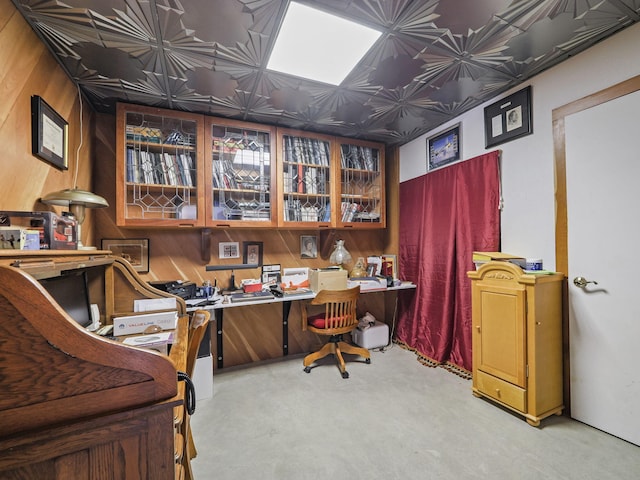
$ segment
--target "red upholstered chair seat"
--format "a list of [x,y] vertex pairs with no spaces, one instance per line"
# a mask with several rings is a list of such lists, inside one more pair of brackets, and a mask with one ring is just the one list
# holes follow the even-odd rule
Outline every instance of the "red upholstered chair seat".
[[340,323],[348,318],[347,316],[331,317],[325,320],[325,313],[319,313],[312,316],[307,317],[307,323],[313,327],[322,329],[329,328],[336,324],[340,324]]

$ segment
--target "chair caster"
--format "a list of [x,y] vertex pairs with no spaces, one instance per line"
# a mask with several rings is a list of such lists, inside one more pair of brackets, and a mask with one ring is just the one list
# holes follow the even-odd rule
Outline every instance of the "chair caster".
[[341,373],[342,377],[342,378],[346,379],[349,378],[349,373],[346,371]]
[[308,366],[304,368],[304,372],[306,373],[310,373],[311,371],[311,367]]
[[365,361],[366,364],[370,364],[371,363],[371,359],[370,358],[366,358]]

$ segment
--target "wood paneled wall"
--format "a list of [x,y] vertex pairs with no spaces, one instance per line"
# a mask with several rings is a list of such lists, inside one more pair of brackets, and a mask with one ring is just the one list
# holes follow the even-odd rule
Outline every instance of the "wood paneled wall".
[[[74,187],[73,180],[76,167],[76,152],[80,143],[80,106],[77,89],[44,45],[9,0],[0,0],[0,143],[3,147],[0,159],[0,210],[25,211],[40,211],[47,210],[61,212],[38,202],[41,196],[51,192]],[[31,153],[31,95],[39,95],[69,123],[69,170],[60,170]],[[78,156],[79,161],[77,187],[91,191],[92,111],[85,103],[83,114],[83,144]],[[82,231],[84,244],[91,244],[93,240],[92,232],[93,212],[89,212]]]

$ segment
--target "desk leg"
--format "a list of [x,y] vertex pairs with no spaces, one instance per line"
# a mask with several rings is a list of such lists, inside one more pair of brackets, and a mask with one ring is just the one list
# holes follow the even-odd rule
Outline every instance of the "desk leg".
[[283,356],[288,356],[288,319],[291,308],[291,301],[283,301],[283,330],[282,334],[283,342]]
[[215,309],[216,327],[217,363],[217,368],[219,369],[223,368],[223,313],[224,309]]

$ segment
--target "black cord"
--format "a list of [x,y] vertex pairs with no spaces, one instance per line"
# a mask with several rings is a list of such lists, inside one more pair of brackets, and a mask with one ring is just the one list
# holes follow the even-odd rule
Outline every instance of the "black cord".
[[188,414],[192,416],[195,411],[196,403],[195,387],[192,381],[188,375],[185,372],[179,371],[177,373],[178,381],[185,381],[185,407]]

